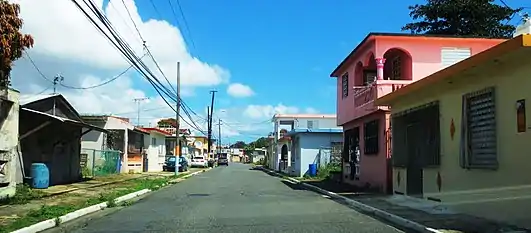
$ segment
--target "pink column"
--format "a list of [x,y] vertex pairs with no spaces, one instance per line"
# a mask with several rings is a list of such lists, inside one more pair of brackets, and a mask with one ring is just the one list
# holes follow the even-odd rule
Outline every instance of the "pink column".
[[377,78],[378,80],[382,80],[384,75],[384,66],[386,59],[384,58],[376,58],[377,74]]

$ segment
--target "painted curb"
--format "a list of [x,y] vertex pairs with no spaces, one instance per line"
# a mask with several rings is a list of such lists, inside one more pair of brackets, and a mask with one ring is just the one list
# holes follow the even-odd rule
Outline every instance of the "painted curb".
[[[10,233],[33,233],[42,231],[50,229],[56,227],[58,223],[60,224],[74,220],[81,217],[107,208],[107,201],[102,203],[98,204],[81,209],[67,214],[59,217],[56,219],[51,219],[45,220],[30,226],[13,231]],[[120,203],[137,197],[153,191],[148,189],[144,189],[142,190],[124,195],[115,199],[115,203],[119,204]],[[213,168],[208,168],[191,173],[185,175],[179,178],[188,178],[210,170]],[[136,177],[132,179],[137,179]]]
[[[101,210],[107,208],[107,201],[102,203],[98,204],[81,209],[67,214],[59,217],[56,219],[51,219],[45,220],[30,226],[11,232],[12,233],[33,233],[42,231],[56,227],[59,221],[59,224],[63,223],[68,222],[81,217]],[[152,191],[148,189],[144,189],[139,191],[122,196],[115,199],[115,201],[117,204],[125,201],[145,194]]]
[[342,196],[336,193],[328,191],[313,185],[311,185],[290,177],[283,177],[283,175],[269,169],[262,167],[257,168],[261,169],[267,172],[276,176],[281,177],[297,184],[300,184],[305,187],[309,189],[317,192],[334,198],[343,200],[348,205],[356,209],[369,213],[393,223],[409,229],[412,229],[419,232],[438,233],[444,233],[437,230],[407,219],[401,217],[379,209],[362,203]]
[[[10,233],[33,233],[42,231],[50,229],[56,227],[58,223],[60,224],[74,220],[81,217],[107,208],[107,201],[102,203],[98,204],[81,209],[67,214],[59,217],[56,219],[51,219],[45,220],[27,227],[16,230]],[[145,189],[142,190],[124,195],[115,199],[116,204],[132,199],[150,192],[153,190]],[[209,168],[201,170],[179,177],[185,179],[194,176],[207,171],[211,170],[213,168]],[[138,178],[132,178],[133,180]],[[162,186],[167,186],[166,184]]]

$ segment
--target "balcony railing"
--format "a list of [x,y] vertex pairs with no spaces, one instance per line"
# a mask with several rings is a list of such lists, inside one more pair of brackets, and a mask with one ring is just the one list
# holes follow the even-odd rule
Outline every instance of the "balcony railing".
[[355,107],[361,107],[373,102],[374,100],[397,90],[413,82],[409,80],[376,80],[375,82],[367,86],[359,87],[355,87],[354,92],[354,103]]

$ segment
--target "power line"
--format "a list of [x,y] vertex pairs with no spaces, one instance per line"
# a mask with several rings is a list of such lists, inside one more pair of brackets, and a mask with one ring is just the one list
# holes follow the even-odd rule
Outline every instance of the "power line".
[[[178,6],[180,13],[183,19],[184,24],[187,32],[188,32],[188,36],[192,45],[193,49],[196,50],[195,43],[193,39],[191,31],[189,27],[189,25],[187,21],[183,10],[179,0],[176,0],[176,2]],[[175,16],[175,11],[174,13],[173,8],[172,6],[172,10]],[[171,6],[171,0],[168,0],[170,3]]]
[[125,8],[128,15],[132,22],[135,29],[139,36],[142,41],[142,42],[144,45],[146,41],[145,41],[140,32],[135,22],[134,21],[130,12],[128,9],[124,0],[121,0]]
[[[122,54],[147,81],[153,86],[155,90],[167,105],[174,111],[176,110],[166,99],[163,94],[170,98],[180,98],[180,96],[170,94],[171,92],[155,77],[151,71],[138,57],[132,50],[129,44],[123,40],[123,39],[117,32],[108,19],[92,1],[82,0],[85,5],[93,12],[110,34],[109,36],[105,31],[87,12],[76,0],[71,0],[76,6],[100,32],[101,34],[105,36],[116,49],[122,53]],[[187,121],[183,119],[184,122],[192,126],[193,124],[188,123]],[[201,132],[201,129],[195,129],[197,130]]]
[[40,75],[40,76],[46,80],[51,83],[52,83],[54,82],[45,75],[44,74],[39,68],[29,54],[25,51],[23,52],[26,54],[25,58],[27,58],[36,70]]
[[127,12],[129,17],[135,28],[140,38],[143,42],[143,46],[147,53],[151,58],[159,71],[165,79],[171,88],[177,93],[177,90],[174,88],[173,87],[161,68],[149,49],[146,45],[146,41],[141,34],[126,4],[124,0],[122,0],[122,2]]

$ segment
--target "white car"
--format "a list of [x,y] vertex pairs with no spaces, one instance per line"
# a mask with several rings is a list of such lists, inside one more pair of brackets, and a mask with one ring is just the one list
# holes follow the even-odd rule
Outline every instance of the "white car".
[[191,167],[208,167],[208,162],[206,158],[202,156],[196,156],[192,158],[191,163],[190,162]]

